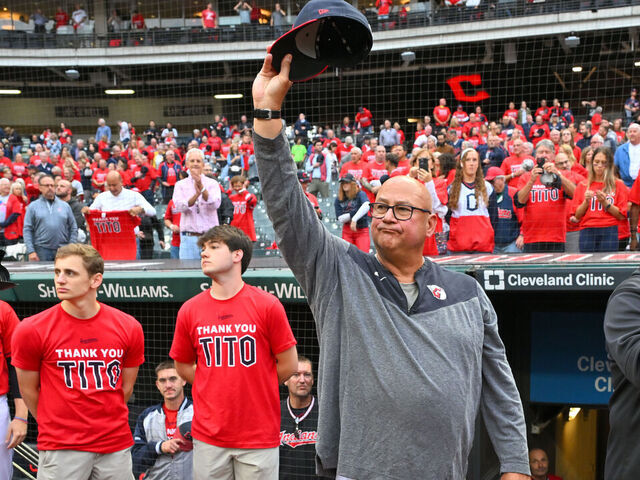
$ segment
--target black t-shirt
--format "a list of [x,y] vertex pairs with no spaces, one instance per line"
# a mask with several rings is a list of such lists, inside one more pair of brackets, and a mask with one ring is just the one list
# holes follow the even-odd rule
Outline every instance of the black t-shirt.
[[[305,480],[311,478],[318,478],[315,473],[315,446],[317,439],[318,407],[316,398],[312,409],[304,419],[298,423],[299,434],[296,438],[296,423],[290,413],[286,398],[281,404],[280,462],[279,479],[284,480]],[[292,413],[300,419],[307,411],[308,407],[300,409],[291,409]]]

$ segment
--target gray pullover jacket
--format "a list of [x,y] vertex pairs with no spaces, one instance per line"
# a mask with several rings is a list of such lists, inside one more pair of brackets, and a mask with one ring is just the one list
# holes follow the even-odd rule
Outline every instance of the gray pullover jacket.
[[326,230],[301,190],[285,136],[269,140],[254,134],[255,149],[264,198],[282,254],[306,294],[315,319],[320,348],[318,387],[320,405],[317,443],[318,473],[339,475],[358,480],[395,479],[464,480],[474,433],[475,420],[480,410],[504,472],[530,474],[524,418],[520,400],[498,331],[496,315],[489,300],[473,278],[443,269],[427,260],[415,274],[420,294],[410,310],[399,282],[372,255],[362,252]]
[[637,480],[640,470],[640,444],[638,440],[638,432],[640,428],[640,412],[638,408],[640,404],[640,268],[617,287],[609,299],[604,320],[604,330],[607,350],[611,363],[611,375],[614,390],[609,402],[609,417],[610,427],[604,476],[605,480]]
[[27,254],[34,253],[34,245],[54,250],[64,245],[77,242],[77,225],[71,207],[65,202],[55,197],[53,202],[48,201],[41,196],[30,204],[26,209],[23,233]]

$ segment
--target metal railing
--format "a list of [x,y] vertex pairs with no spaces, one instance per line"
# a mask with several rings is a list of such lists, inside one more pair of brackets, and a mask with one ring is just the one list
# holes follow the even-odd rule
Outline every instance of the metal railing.
[[[274,41],[291,26],[273,27],[266,25],[231,25],[208,30],[197,27],[155,28],[142,31],[124,31],[102,35],[94,34],[77,34],[35,33],[28,31],[0,30],[0,48],[30,49],[37,48],[107,48],[212,43],[225,43],[255,41]],[[367,11],[366,15],[374,32],[452,24],[577,11],[596,11],[600,9],[622,7],[640,4],[640,0],[484,0],[476,3],[472,0],[449,6],[441,2],[423,2],[413,5],[413,10],[405,13],[395,11],[387,17],[379,18],[374,11]]]

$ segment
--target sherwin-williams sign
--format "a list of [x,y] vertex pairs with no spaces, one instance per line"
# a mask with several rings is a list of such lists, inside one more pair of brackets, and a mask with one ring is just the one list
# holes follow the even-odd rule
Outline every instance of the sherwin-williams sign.
[[606,405],[612,392],[610,364],[606,354],[603,327],[603,312],[571,313],[547,312],[537,312],[532,314],[531,329],[531,350],[530,401],[535,402],[580,405]]
[[[198,270],[188,271],[106,272],[103,284],[98,291],[98,299],[105,301],[136,302],[183,302],[209,287],[211,281]],[[42,273],[20,273],[11,275],[11,280],[19,284],[14,288],[0,292],[0,299],[11,302],[56,302],[57,298],[53,281],[53,271]],[[306,303],[306,298],[301,288],[289,270],[258,270],[246,272],[243,277],[247,283],[263,289],[275,295],[284,303]]]

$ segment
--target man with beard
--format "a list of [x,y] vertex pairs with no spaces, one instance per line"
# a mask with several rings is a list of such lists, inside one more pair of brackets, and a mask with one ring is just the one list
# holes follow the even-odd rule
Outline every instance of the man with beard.
[[315,446],[317,438],[318,405],[316,399],[311,393],[314,382],[312,367],[312,361],[299,354],[297,370],[285,384],[289,392],[288,397],[281,402],[281,433],[279,478],[283,480],[302,480],[315,477]]

